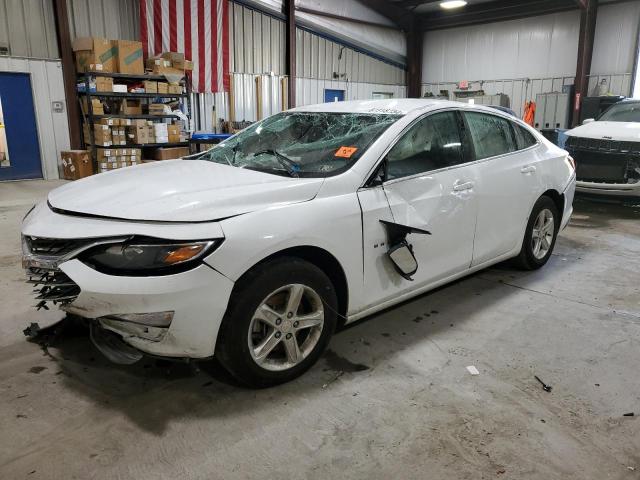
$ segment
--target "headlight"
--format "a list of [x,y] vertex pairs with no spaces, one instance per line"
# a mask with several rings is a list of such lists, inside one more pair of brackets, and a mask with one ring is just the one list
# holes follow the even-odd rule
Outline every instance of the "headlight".
[[220,244],[221,240],[198,241],[188,242],[172,242],[150,239],[134,238],[124,243],[100,245],[85,252],[80,256],[80,260],[99,271],[121,275],[132,275],[153,274],[157,275],[175,273],[189,269],[207,254]]

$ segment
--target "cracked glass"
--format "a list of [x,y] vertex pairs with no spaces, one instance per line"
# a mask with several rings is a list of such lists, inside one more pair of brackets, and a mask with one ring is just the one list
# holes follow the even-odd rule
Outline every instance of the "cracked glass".
[[280,175],[296,177],[325,177],[339,174],[350,168],[364,153],[368,148],[388,127],[399,119],[402,115],[380,113],[304,112],[283,112],[256,123],[226,141],[207,151],[187,158],[203,160]]

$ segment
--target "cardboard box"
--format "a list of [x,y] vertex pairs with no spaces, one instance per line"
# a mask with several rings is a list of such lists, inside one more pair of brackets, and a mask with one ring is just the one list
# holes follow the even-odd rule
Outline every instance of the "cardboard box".
[[160,94],[167,94],[168,92],[168,83],[164,82],[157,82],[157,93]]
[[153,74],[162,75],[184,75],[184,70],[177,68],[173,68],[171,61],[160,56],[155,56],[157,57],[148,58],[145,63],[146,69],[151,71]]
[[193,69],[193,62],[190,60],[185,60],[184,65],[184,70],[188,71],[192,71]]
[[168,92],[166,93],[173,94],[182,94],[183,92],[182,86],[178,84],[169,84],[168,87]]
[[[104,115],[104,107],[102,103],[99,99],[93,98],[92,97],[91,102],[93,113],[95,115]],[[81,103],[83,111],[87,115],[89,111],[89,107],[88,102],[86,96],[81,96]]]
[[140,100],[130,99],[126,98],[122,100],[121,107],[121,113],[125,115],[142,115],[142,105]]
[[78,72],[96,71],[103,72],[114,72],[116,64],[116,47],[108,39],[97,37],[80,37],[73,41],[72,46],[76,59],[76,68]]
[[168,60],[173,64],[177,62],[184,62],[185,58],[184,53],[180,52],[164,52],[161,54],[161,58]]
[[115,40],[114,43],[116,48],[117,70],[120,73],[140,75],[144,73],[143,52],[142,42],[123,40]]
[[89,150],[69,150],[67,151],[61,151],[61,159],[63,167],[63,178],[70,180],[75,180],[89,176],[94,174],[93,164]]
[[148,126],[145,125],[141,126],[133,126],[127,127],[127,135],[126,137],[129,143],[138,144],[143,144],[150,143],[149,132]]
[[158,83],[159,82],[146,80],[143,82],[145,93],[158,93]]
[[149,114],[152,115],[159,115],[170,114],[171,110],[169,106],[165,104],[159,103],[153,103],[149,105]]
[[113,78],[109,77],[95,77],[96,92],[113,92]]
[[178,159],[183,157],[189,155],[189,147],[164,147],[162,148],[157,148],[153,153],[153,160],[161,160]]
[[99,119],[97,124],[102,125],[110,126],[114,126],[119,125],[119,119],[109,118],[102,118],[104,119]]

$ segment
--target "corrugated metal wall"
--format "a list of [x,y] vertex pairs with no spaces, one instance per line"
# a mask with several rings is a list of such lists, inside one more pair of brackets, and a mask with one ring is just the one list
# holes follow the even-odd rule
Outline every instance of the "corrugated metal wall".
[[600,5],[597,18],[591,74],[631,73],[633,69],[635,56],[639,22],[640,22],[640,0],[613,5]]
[[[334,80],[334,73],[340,75],[341,80],[387,84],[404,84],[404,69],[377,59],[305,30],[297,28],[296,60],[298,77]],[[283,21],[242,5],[230,2],[231,71],[235,73],[245,73],[262,74],[271,72],[277,75],[285,75],[285,34]]]
[[[55,19],[52,0],[0,0],[0,47],[5,46],[9,48],[9,56],[48,59],[59,59],[55,25]],[[72,39],[78,36],[98,36],[114,39],[128,39],[137,40],[139,36],[139,0],[68,0],[69,23]]]
[[[240,4],[230,2],[230,64],[232,75],[235,121],[254,121],[282,110],[282,82],[286,80],[284,21]],[[345,89],[345,99],[371,99],[373,92],[391,93],[396,97],[405,97],[405,69],[377,59],[302,28],[298,28],[296,42],[296,102],[297,106],[324,102],[324,88]],[[211,130],[214,125],[214,106],[216,118],[228,120],[230,116],[228,101],[229,96],[224,94],[194,96],[194,104],[198,113],[198,129]],[[256,77],[261,83],[260,109],[259,110]]]
[[59,178],[58,165],[59,151],[69,149],[70,143],[66,111],[58,114],[52,110],[52,101],[65,101],[61,62],[57,61],[0,57],[0,71],[18,72],[29,73],[31,78],[38,133],[44,178],[49,179]]
[[535,78],[555,77],[575,74],[579,32],[579,12],[576,10],[567,12],[489,24],[426,32],[424,36],[422,81],[429,83],[440,82],[452,82],[469,79],[478,79],[489,80],[530,77]]
[[69,21],[72,39],[83,36],[96,36],[110,39],[139,40],[139,0],[68,0]]
[[59,58],[56,35],[53,7],[53,2],[49,0],[0,0],[0,47],[8,47],[10,56],[40,58]]

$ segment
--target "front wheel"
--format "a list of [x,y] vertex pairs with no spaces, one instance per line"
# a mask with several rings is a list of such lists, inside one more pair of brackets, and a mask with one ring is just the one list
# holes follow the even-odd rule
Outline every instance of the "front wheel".
[[516,259],[516,264],[520,267],[527,270],[532,270],[540,268],[546,264],[551,255],[555,245],[560,225],[560,215],[557,207],[553,200],[546,196],[541,196],[534,206],[528,222],[521,250],[519,255]]
[[245,275],[234,289],[217,344],[216,355],[224,367],[240,382],[250,387],[259,388],[280,384],[298,377],[314,364],[327,346],[337,321],[337,297],[332,283],[325,273],[313,264],[294,257],[282,257],[260,265]]

